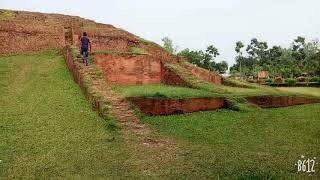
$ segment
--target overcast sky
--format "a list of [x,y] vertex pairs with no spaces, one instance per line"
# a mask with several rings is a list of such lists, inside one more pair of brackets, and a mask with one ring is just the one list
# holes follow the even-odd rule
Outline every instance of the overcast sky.
[[168,36],[173,40],[174,44],[178,45],[180,50],[185,48],[189,48],[195,50],[205,50],[206,46],[213,43],[219,50],[221,54],[217,60],[226,60],[229,64],[233,64],[235,55],[234,50],[235,42],[239,40],[248,43],[251,38],[255,37],[268,42],[271,46],[276,44],[284,46],[288,46],[297,35],[304,36],[310,39],[320,38],[320,0],[213,0],[163,0],[159,1],[145,0],[86,0],[0,0],[0,9],[10,9],[67,14],[79,16],[94,20],[98,22],[109,24],[122,28],[130,32],[160,44],[163,37]]

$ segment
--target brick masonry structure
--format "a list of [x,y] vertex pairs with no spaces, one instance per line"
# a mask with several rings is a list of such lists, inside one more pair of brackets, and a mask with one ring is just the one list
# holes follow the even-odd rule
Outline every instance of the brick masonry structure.
[[222,98],[201,98],[179,99],[161,99],[142,97],[137,97],[135,98],[129,98],[130,102],[131,100],[135,105],[139,107],[141,111],[149,115],[168,115],[185,113],[189,113],[199,111],[204,111],[213,110],[217,109],[222,108],[225,106],[225,100]]
[[132,55],[128,54],[124,55],[108,54],[110,55],[94,55],[95,64],[100,68],[104,70],[106,76],[106,80],[114,84],[128,85],[149,84],[157,84],[161,83],[162,77],[162,62],[158,59],[150,56],[142,55]]
[[320,103],[320,101],[319,99],[315,99],[303,97],[289,96],[254,96],[252,97],[248,97],[247,100],[251,103],[255,104],[263,108],[282,107],[292,106],[296,105],[309,104],[316,103]]
[[[87,32],[92,43],[92,52],[110,51],[119,53],[114,55],[94,55],[96,64],[106,72],[106,80],[114,84],[125,84],[129,85],[136,84],[153,84],[163,82],[172,85],[190,87],[190,85],[182,80],[183,79],[174,73],[163,68],[163,66],[166,62],[185,64],[181,58],[169,53],[156,44],[142,39],[128,32],[110,25],[102,24],[89,20],[74,16],[68,16],[56,14],[47,14],[31,12],[0,10],[0,14],[6,11],[12,13],[12,17],[0,21],[0,54],[5,54],[27,52],[50,48],[62,48],[68,45],[75,48],[79,48],[79,39],[83,32]],[[215,74],[197,67],[185,65],[185,68],[193,74],[197,78],[216,84],[221,84],[221,77]],[[145,50],[150,55],[128,55],[128,50],[133,47]]]

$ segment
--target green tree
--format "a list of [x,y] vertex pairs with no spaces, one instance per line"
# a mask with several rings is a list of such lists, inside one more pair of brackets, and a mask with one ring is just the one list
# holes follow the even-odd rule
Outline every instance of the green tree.
[[215,46],[211,45],[209,46],[208,46],[205,52],[201,51],[191,51],[188,49],[186,49],[178,53],[177,55],[185,57],[188,61],[190,63],[194,64],[199,67],[210,70],[211,71],[217,71],[220,73],[225,73],[228,69],[228,64],[224,61],[217,63],[215,62],[215,58],[219,55],[220,55],[218,50]]
[[168,52],[172,54],[176,54],[178,47],[179,46],[175,46],[175,48],[172,41],[169,37],[164,37],[162,40],[163,44],[163,48],[168,51]]
[[226,72],[228,69],[228,63],[226,61],[222,61],[218,63],[216,63],[215,69],[221,74],[227,73]]

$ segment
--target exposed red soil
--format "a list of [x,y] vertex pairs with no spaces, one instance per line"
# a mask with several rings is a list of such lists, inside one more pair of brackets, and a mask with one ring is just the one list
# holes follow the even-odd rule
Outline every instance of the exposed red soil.
[[189,113],[199,111],[204,111],[213,110],[217,109],[222,108],[225,106],[225,100],[222,98],[201,98],[179,99],[161,99],[142,97],[130,97],[132,98],[127,98],[131,101],[137,106],[138,106],[141,111],[149,115],[169,115],[176,114]]
[[320,100],[318,99],[314,99],[305,97],[287,96],[252,96],[254,97],[250,97],[246,98],[249,102],[257,105],[264,108],[280,107],[284,107],[297,105],[308,104],[316,103],[320,103]]

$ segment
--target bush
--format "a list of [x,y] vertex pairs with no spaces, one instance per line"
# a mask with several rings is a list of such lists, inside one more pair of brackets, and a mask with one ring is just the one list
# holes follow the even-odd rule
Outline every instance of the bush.
[[312,77],[310,80],[310,82],[316,82],[320,83],[320,77]]
[[249,83],[255,83],[255,81],[253,80],[248,80]]
[[263,82],[265,83],[269,83],[268,84],[272,83],[272,79],[267,79]]
[[296,80],[299,82],[305,82],[309,79],[303,76],[300,77],[299,76]]
[[286,79],[285,81],[288,86],[294,86],[297,82],[297,80],[295,79],[288,78],[290,79]]
[[282,84],[284,81],[282,77],[278,77],[274,79],[273,83],[276,84]]

